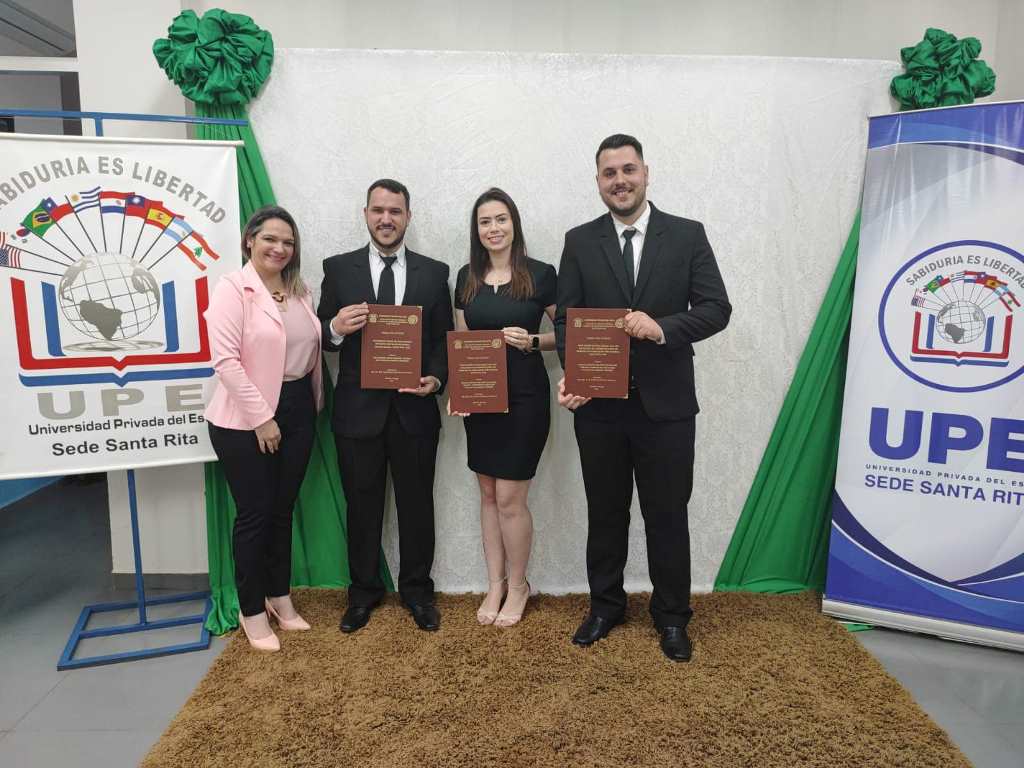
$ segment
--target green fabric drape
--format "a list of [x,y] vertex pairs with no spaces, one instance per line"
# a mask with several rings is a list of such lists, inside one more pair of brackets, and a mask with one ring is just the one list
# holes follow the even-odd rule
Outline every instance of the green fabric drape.
[[[240,223],[244,224],[254,211],[263,206],[276,202],[269,178],[254,134],[250,126],[203,125],[199,124],[196,131],[197,138],[212,140],[242,140],[245,146],[237,152],[237,158],[240,212]],[[197,116],[210,118],[244,120],[248,118],[243,107],[236,106],[220,106],[201,103],[196,103]]]
[[[172,21],[167,38],[155,41],[152,49],[160,66],[194,103],[199,117],[246,120],[245,106],[256,94],[269,74],[273,59],[273,42],[269,33],[259,28],[250,17],[213,8],[200,19],[192,10],[184,11]],[[291,586],[343,587],[350,584],[347,557],[346,507],[338,475],[335,445],[330,425],[334,389],[324,367],[325,409],[318,417],[312,454],[294,511]],[[212,604],[205,626],[218,635],[237,627],[238,604],[232,552],[232,532],[236,510],[220,465],[208,462],[205,468],[208,557]],[[260,207],[276,202],[254,132],[248,126],[200,125],[196,129],[197,138],[209,140],[241,140],[245,146],[237,151],[240,217],[243,223]],[[381,557],[381,576],[388,590],[394,589],[385,559]]]
[[860,215],[858,211],[838,265],[808,339],[714,585],[716,590],[784,593],[824,588],[830,525],[830,503],[835,477],[845,378],[846,356],[859,237]]
[[191,10],[185,10],[171,22],[167,37],[155,41],[152,49],[158,63],[168,76],[181,90],[184,96],[197,104],[236,105],[243,106],[253,99],[270,74],[273,60],[273,41],[270,33],[260,28],[247,15],[230,13],[220,9],[210,9],[201,19]]
[[959,39],[941,29],[929,28],[919,44],[901,49],[901,57],[907,72],[892,79],[890,87],[890,94],[900,102],[902,110],[930,108],[972,103],[977,98],[987,96],[994,92],[996,75],[984,60],[976,59],[983,47],[977,38],[970,37]]

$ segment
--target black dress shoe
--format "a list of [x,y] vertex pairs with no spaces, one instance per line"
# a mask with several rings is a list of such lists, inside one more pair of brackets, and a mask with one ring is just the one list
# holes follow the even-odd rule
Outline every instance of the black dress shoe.
[[440,613],[434,604],[430,603],[425,603],[407,606],[418,628],[425,631],[435,631],[439,629],[440,625]]
[[622,616],[616,619],[610,619],[591,613],[586,617],[573,636],[572,641],[575,645],[588,646],[607,636],[611,629],[623,622]]
[[691,660],[692,650],[692,645],[685,628],[670,626],[662,628],[660,646],[665,656],[674,661],[684,662]]
[[372,611],[375,606],[370,606],[350,605],[344,613],[339,626],[340,630],[345,633],[353,633],[364,627],[369,621]]

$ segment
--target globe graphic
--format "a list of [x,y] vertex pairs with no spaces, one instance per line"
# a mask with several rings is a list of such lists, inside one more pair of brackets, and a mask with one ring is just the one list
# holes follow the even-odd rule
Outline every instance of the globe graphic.
[[149,271],[128,257],[118,253],[97,253],[84,256],[66,270],[60,281],[58,289],[59,303],[64,316],[75,328],[90,338],[108,341],[132,339],[145,331],[158,315],[160,307],[160,293],[158,283]]
[[957,344],[967,344],[978,338],[985,331],[986,317],[982,309],[972,302],[961,299],[944,306],[937,315],[936,331],[944,340]]

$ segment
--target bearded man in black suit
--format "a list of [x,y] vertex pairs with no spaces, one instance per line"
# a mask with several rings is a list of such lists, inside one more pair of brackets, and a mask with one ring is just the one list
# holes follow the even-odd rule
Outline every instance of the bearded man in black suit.
[[[325,259],[318,315],[323,324],[324,349],[340,351],[339,373],[334,395],[332,426],[335,436],[341,480],[347,503],[348,554],[351,580],[348,605],[339,627],[345,633],[363,628],[386,591],[380,575],[380,550],[387,471],[390,467],[396,500],[400,552],[399,595],[421,630],[438,630],[441,620],[434,602],[434,586],[430,575],[434,554],[434,473],[441,420],[435,396],[447,380],[446,333],[454,328],[447,265],[407,249],[403,241],[411,216],[409,190],[399,182],[382,178],[369,186],[364,214],[370,237],[369,245]],[[422,306],[422,374],[417,388],[390,390],[361,388],[361,331],[368,319],[368,303]]]
[[573,307],[629,308],[624,324],[630,339],[630,383],[628,400],[588,399],[565,391],[563,379],[559,384],[559,403],[575,412],[574,422],[588,506],[587,571],[591,594],[590,611],[572,639],[583,647],[598,641],[623,620],[626,603],[623,581],[634,477],[645,523],[649,573],[654,588],[649,606],[665,656],[676,661],[689,661],[692,650],[686,627],[690,617],[690,560],[687,506],[692,489],[696,404],[692,345],[726,328],[732,309],[712,250],[701,223],[663,213],[647,201],[648,170],[638,139],[618,133],[603,140],[596,154],[598,191],[610,212],[567,232],[559,270],[555,328],[557,349],[564,367],[566,309]]

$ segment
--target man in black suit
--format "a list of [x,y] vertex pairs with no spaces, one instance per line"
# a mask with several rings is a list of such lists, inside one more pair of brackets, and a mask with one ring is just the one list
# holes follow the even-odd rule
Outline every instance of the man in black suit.
[[696,402],[692,344],[723,330],[729,321],[731,307],[711,248],[701,223],[665,214],[646,201],[648,174],[639,140],[619,133],[602,142],[596,154],[598,190],[610,213],[567,232],[560,265],[555,326],[557,348],[564,367],[566,310],[571,307],[629,308],[624,327],[630,336],[630,387],[628,400],[590,399],[564,391],[564,377],[559,384],[559,404],[572,409],[588,506],[587,573],[591,592],[591,610],[572,639],[584,647],[606,636],[613,627],[623,621],[626,602],[623,581],[634,476],[645,523],[650,578],[654,586],[649,610],[661,636],[661,649],[671,660],[689,661],[692,647],[685,628],[690,618],[690,563],[687,506],[692,487]]
[[[318,315],[323,323],[324,349],[341,351],[332,422],[341,479],[347,502],[348,551],[351,580],[348,607],[339,625],[342,632],[354,632],[363,627],[386,591],[380,576],[380,545],[385,501],[386,471],[390,467],[395,494],[400,542],[399,595],[421,630],[438,630],[440,623],[430,574],[434,553],[434,518],[433,485],[440,424],[436,395],[444,386],[447,376],[446,332],[454,328],[447,265],[406,249],[403,239],[411,217],[408,189],[397,181],[382,178],[369,186],[364,214],[371,241],[366,247],[325,259]],[[361,329],[367,323],[368,303],[417,305],[423,308],[421,379],[418,388],[390,390],[360,388]]]

